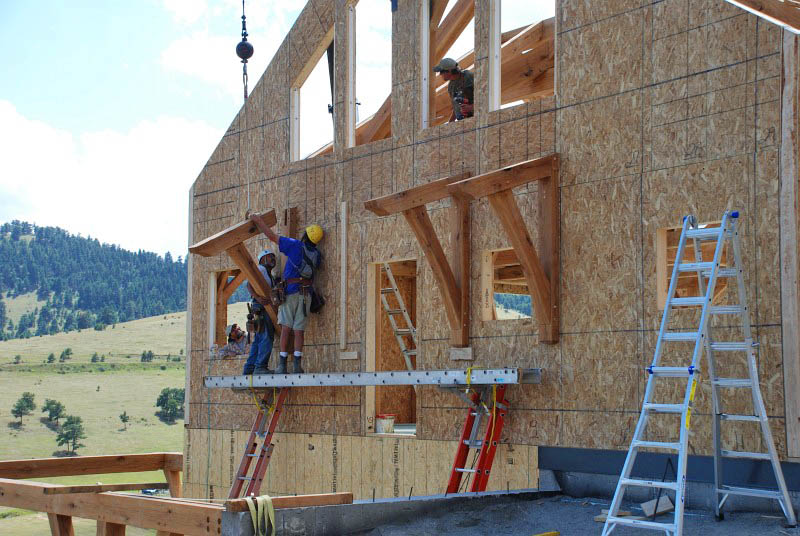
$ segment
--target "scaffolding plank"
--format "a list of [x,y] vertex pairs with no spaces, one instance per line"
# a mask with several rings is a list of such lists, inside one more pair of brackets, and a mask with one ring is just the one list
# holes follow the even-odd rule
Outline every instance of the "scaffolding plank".
[[[450,370],[358,372],[343,373],[268,374],[252,376],[252,385],[250,376],[205,376],[204,381],[206,388],[250,388],[340,386],[410,385],[440,385],[444,386],[467,385],[467,370]],[[505,369],[469,369],[471,385],[541,383],[541,369],[503,368]]]

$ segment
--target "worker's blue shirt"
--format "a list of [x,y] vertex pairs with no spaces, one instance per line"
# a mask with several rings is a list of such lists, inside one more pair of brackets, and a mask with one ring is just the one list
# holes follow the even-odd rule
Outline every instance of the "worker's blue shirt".
[[[287,262],[285,266],[283,276],[285,281],[296,278],[301,278],[299,270],[303,263],[303,243],[299,240],[288,237],[280,236],[278,245],[280,252],[287,256]],[[299,292],[299,283],[287,284],[286,294],[291,294]],[[319,265],[319,261],[315,267],[316,269]],[[318,257],[321,262],[321,255]]]

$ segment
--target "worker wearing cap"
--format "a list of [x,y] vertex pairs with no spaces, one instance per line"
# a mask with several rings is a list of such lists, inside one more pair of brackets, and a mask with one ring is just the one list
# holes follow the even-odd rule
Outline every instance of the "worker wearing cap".
[[[270,304],[269,297],[259,296],[249,280],[246,287],[252,298],[251,310],[257,319],[254,337],[243,372],[244,375],[257,374],[270,374],[273,372],[268,367],[270,357],[272,350],[275,328],[266,311],[266,306]],[[275,283],[270,271],[276,266],[276,255],[271,251],[266,249],[258,254],[258,270],[271,287]]]
[[455,60],[451,58],[443,58],[433,69],[434,72],[439,73],[442,79],[448,82],[448,91],[453,109],[449,121],[459,120],[464,118],[473,116],[474,104],[474,77],[473,73],[467,70],[461,70]]
[[265,235],[279,247],[279,251],[285,255],[287,259],[283,275],[286,285],[286,299],[279,307],[278,322],[281,326],[279,365],[276,374],[285,374],[287,370],[289,335],[292,331],[294,335],[294,359],[292,373],[303,373],[301,364],[305,330],[311,304],[311,284],[316,269],[321,265],[322,256],[316,246],[323,239],[323,229],[314,223],[306,228],[300,240],[277,235],[271,228],[265,229]]

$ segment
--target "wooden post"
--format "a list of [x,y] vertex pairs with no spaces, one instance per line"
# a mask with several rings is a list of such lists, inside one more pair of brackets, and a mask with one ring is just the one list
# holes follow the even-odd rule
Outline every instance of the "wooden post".
[[780,159],[780,256],[782,345],[787,455],[791,457],[800,457],[800,276],[800,254],[798,250],[798,194],[798,179],[800,172],[798,161],[799,142],[797,137],[798,117],[800,113],[800,88],[798,82],[800,75],[800,47],[797,36],[787,31],[783,31],[783,46],[782,129]]
[[347,348],[347,261],[348,256],[347,253],[348,213],[346,200],[341,202],[340,231],[340,299],[339,340],[340,350],[345,351]]
[[52,536],[74,536],[74,531],[71,516],[48,513],[48,519]]
[[[119,524],[101,521],[97,521],[97,536],[125,536],[126,532],[126,526]],[[167,536],[170,534],[163,531],[158,531],[156,536]]]
[[459,326],[454,326],[451,332],[451,345],[455,347],[469,347],[470,297],[470,257],[471,253],[470,246],[470,204],[468,199],[455,197],[451,211],[451,241],[453,252],[453,274],[460,298],[459,313]]

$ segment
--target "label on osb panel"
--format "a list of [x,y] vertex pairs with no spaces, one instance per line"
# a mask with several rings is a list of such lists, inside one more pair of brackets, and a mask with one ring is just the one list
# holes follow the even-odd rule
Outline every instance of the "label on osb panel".
[[357,351],[342,351],[344,352],[340,352],[340,359],[343,360],[358,360],[359,358],[359,352]]
[[462,348],[450,347],[450,360],[465,360],[469,361],[473,360],[473,352],[471,347],[466,347]]

